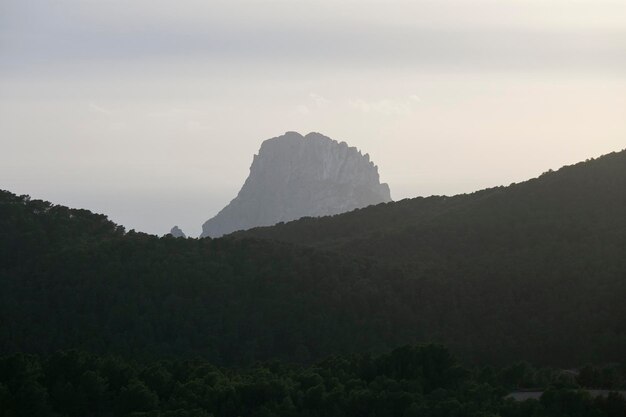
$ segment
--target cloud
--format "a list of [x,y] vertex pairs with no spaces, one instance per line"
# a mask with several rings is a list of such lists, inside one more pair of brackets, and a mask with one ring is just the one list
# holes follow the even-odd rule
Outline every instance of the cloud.
[[112,111],[107,109],[92,102],[91,101],[88,105],[89,110],[92,112],[105,115],[111,115]]
[[301,105],[303,104],[296,106],[295,112],[298,114],[303,115],[307,115],[311,113],[310,109],[305,105]]
[[407,98],[393,99],[386,98],[377,100],[352,99],[348,100],[348,105],[352,108],[364,113],[375,113],[390,116],[405,116],[409,115],[413,112],[415,103],[420,101],[416,95],[412,95]]
[[313,101],[316,105],[318,107],[324,107],[329,104],[330,104],[330,100],[327,99],[323,97],[318,94],[312,92],[312,93],[309,94],[309,96]]
[[188,120],[186,123],[186,129],[188,132],[195,133],[200,133],[209,132],[212,130],[212,126],[206,123],[196,120]]
[[359,4],[358,19],[350,2],[297,2],[297,7],[287,2],[234,1],[213,3],[196,0],[167,1],[67,0],[56,2],[33,0],[34,6],[29,2],[14,2],[0,14],[0,38],[2,42],[1,70],[23,73],[25,69],[47,71],[54,67],[80,68],[75,63],[103,63],[120,62],[145,68],[148,60],[150,71],[178,62],[196,63],[205,60],[213,66],[252,63],[256,65],[301,67],[404,68],[494,71],[503,70],[557,69],[568,71],[598,69],[623,70],[626,66],[626,3],[597,0],[588,5],[554,0],[548,8],[540,2],[511,2],[443,0],[439,2],[424,1]]

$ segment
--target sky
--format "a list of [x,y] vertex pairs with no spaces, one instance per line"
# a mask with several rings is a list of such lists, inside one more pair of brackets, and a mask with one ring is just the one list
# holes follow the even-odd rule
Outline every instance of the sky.
[[413,0],[409,1],[295,0],[284,1],[138,0],[1,0],[0,5],[0,189],[102,213],[128,229],[163,235],[176,223],[190,236],[198,236],[202,225],[237,195],[261,142],[289,131],[319,132],[369,153],[396,200],[418,196],[458,194],[529,179],[548,170],[626,148],[626,1],[599,0]]

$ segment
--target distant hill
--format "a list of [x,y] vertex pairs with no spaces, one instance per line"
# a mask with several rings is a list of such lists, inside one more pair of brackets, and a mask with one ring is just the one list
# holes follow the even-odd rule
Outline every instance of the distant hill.
[[[387,322],[395,322],[392,327],[411,329],[403,319],[402,304],[396,305],[391,283],[395,280],[371,262],[358,261],[293,245],[253,240],[214,239],[179,239],[169,236],[161,237],[125,231],[102,216],[83,210],[74,210],[2,191],[0,202],[0,352],[47,352],[69,348],[147,358],[168,355],[190,357],[199,355],[219,364],[239,364],[261,359],[280,358],[296,361],[306,361],[333,353],[348,352],[363,346],[382,350],[398,345],[405,332],[389,333]],[[377,306],[365,307],[366,302],[375,293]],[[366,319],[373,313],[377,320]]]
[[203,225],[202,237],[219,237],[226,234],[259,226],[266,226],[307,216],[323,216],[341,213],[391,200],[389,187],[379,181],[378,169],[370,160],[368,155],[363,155],[354,147],[350,147],[344,142],[340,143],[318,133],[309,133],[305,137],[296,132],[288,132],[284,135],[264,141],[258,153],[254,157],[249,176],[235,199],[210,220]]
[[422,291],[414,303],[424,304],[416,310],[439,323],[431,328],[432,334],[458,346],[503,345],[525,357],[532,351],[534,357],[548,356],[550,351],[585,350],[589,356],[600,360],[609,352],[626,351],[626,282],[626,150],[545,173],[539,178],[506,187],[498,187],[465,195],[411,199],[370,207],[340,215],[316,219],[308,218],[268,228],[259,228],[233,235],[284,241],[378,261],[403,269],[407,275],[426,282],[435,282],[442,286],[437,293],[426,296]]
[[[439,233],[453,233],[455,242],[466,241],[469,247],[476,247],[472,239],[479,239],[482,243],[476,248],[481,248],[485,242],[484,237],[490,234],[496,246],[506,241],[506,246],[527,244],[521,237],[529,235],[551,234],[558,238],[567,238],[581,228],[595,228],[594,233],[617,234],[626,222],[625,202],[626,198],[626,150],[545,173],[538,178],[524,182],[451,197],[443,196],[421,197],[368,207],[343,214],[318,218],[307,218],[271,227],[256,228],[232,235],[278,240],[356,254],[407,262],[418,258],[421,245],[431,245],[430,238],[439,239],[447,236],[430,236]],[[508,234],[510,228],[516,228],[516,233]],[[578,237],[585,238],[590,236],[580,233]]]
[[552,172],[527,182],[454,197],[428,197],[378,205],[336,216],[302,220],[217,239],[179,239],[126,232],[102,216],[0,191],[0,352],[49,352],[57,349],[72,348],[142,357],[170,355],[200,355],[216,363],[242,363],[271,358],[305,361],[337,353],[368,350],[381,351],[409,342],[444,342],[465,360],[494,364],[519,360],[562,366],[592,362],[621,361],[626,350],[626,187],[626,152],[619,152]]

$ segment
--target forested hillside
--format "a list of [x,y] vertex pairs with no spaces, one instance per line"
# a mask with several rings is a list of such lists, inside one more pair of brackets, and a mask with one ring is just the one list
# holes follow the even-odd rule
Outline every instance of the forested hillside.
[[[517,363],[501,369],[485,368],[463,368],[442,346],[404,346],[379,357],[365,354],[333,357],[311,366],[293,366],[274,361],[242,369],[223,369],[202,359],[186,360],[133,361],[110,355],[96,355],[73,351],[59,352],[41,357],[22,354],[0,357],[0,416],[48,417],[121,416],[144,417],[279,417],[367,417],[399,417],[444,416],[481,417],[491,416],[514,417],[558,417],[569,416],[622,417],[626,411],[626,399],[613,392],[595,399],[580,387],[601,386],[618,391],[626,385],[626,367],[598,368],[586,367],[575,380],[560,372],[548,369],[534,369],[526,364]],[[509,391],[521,387],[546,389],[541,399],[519,402],[505,397]],[[589,377],[598,374],[606,376],[596,382]]]
[[538,178],[524,182],[451,197],[442,196],[422,197],[377,205],[334,216],[303,219],[270,227],[262,227],[236,233],[232,236],[259,237],[330,249],[350,254],[372,256],[393,261],[423,263],[424,248],[428,246],[459,256],[464,256],[465,251],[499,248],[509,249],[534,245],[551,236],[559,240],[576,241],[609,235],[622,235],[626,226],[626,150],[545,173]]
[[[553,350],[567,352],[567,343],[579,350],[588,343],[588,354],[600,358],[608,345],[615,343],[615,354],[626,349],[626,278],[626,150],[546,173],[540,177],[526,182],[453,197],[419,198],[374,206],[337,216],[313,219],[309,218],[268,228],[260,228],[234,235],[284,241],[326,249],[349,256],[359,256],[384,262],[403,268],[406,274],[418,280],[436,282],[441,285],[440,291],[427,297],[428,306],[417,307],[420,313],[440,322],[441,326],[431,330],[451,344],[482,350],[482,339],[515,350],[523,357],[536,348],[535,359]],[[568,336],[578,333],[578,343]]]
[[[300,361],[364,346],[388,348],[412,331],[402,302],[395,303],[395,276],[370,262],[356,261],[337,255],[316,252],[310,249],[251,240],[161,238],[132,232],[125,234],[102,216],[70,210],[4,192],[0,206],[2,229],[3,262],[0,271],[0,345],[3,352],[46,352],[70,347],[135,356],[201,355],[217,363],[239,363],[276,357]],[[389,327],[408,330],[396,334]]]
[[626,152],[621,152],[554,172],[525,183],[450,198],[434,197],[381,205],[330,218],[308,219],[219,239],[175,239],[125,231],[102,216],[0,191],[0,352],[46,353],[69,348],[139,358],[190,357],[199,355],[216,364],[242,364],[276,358],[304,363],[333,354],[368,351],[381,352],[408,342],[444,342],[465,361],[496,364],[520,360],[555,366],[622,361],[626,346],[626,188]]

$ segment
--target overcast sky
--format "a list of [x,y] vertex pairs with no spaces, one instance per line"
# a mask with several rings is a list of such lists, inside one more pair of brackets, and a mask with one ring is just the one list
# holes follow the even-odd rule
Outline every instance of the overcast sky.
[[0,188],[106,214],[128,228],[163,235],[176,223],[189,235],[198,235],[204,222],[234,198],[248,173],[252,158],[263,140],[293,130],[305,134],[314,130],[369,152],[395,199],[436,194],[454,194],[529,179],[549,169],[626,148],[626,0],[552,0],[271,1],[149,0],[0,0]]

